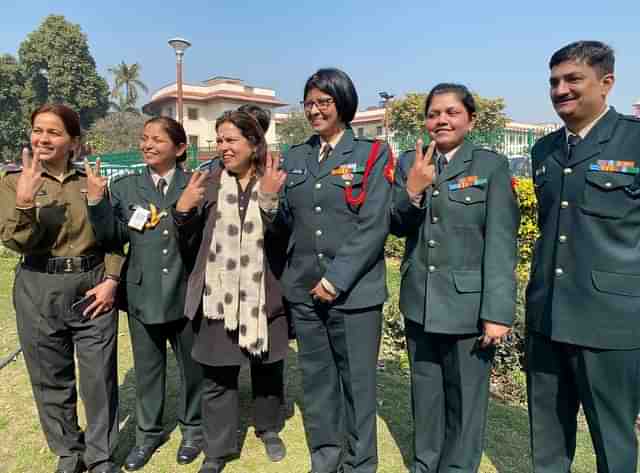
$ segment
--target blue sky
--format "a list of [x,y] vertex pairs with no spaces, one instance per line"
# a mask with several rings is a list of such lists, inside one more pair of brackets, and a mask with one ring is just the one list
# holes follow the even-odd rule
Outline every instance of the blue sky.
[[184,0],[176,2],[141,0],[94,2],[75,0],[24,0],[17,2],[3,0],[0,5],[0,53],[16,53],[20,43],[49,14],[63,14],[69,21],[80,24],[86,34],[100,73],[107,76],[107,68],[120,62],[139,62],[142,66],[142,78],[152,91],[175,80],[175,58],[166,41],[173,36],[183,36],[194,44],[185,54],[185,80],[194,84],[215,75],[238,77],[253,85],[274,88],[280,98],[291,104],[297,104],[306,78],[319,67],[332,65],[342,68],[351,75],[359,92],[361,109],[376,104],[381,89],[400,96],[410,91],[426,91],[437,82],[452,81],[463,83],[484,96],[505,98],[511,119],[526,121],[557,121],[547,96],[548,58],[558,48],[576,39],[600,39],[613,46],[617,52],[616,85],[609,101],[622,113],[629,113],[633,102],[640,98],[640,0],[534,1],[398,1],[394,2],[350,1],[238,1]]

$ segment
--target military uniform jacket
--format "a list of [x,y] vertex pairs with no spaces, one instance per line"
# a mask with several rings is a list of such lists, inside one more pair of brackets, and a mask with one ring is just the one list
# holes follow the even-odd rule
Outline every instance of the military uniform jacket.
[[[386,300],[387,294],[385,274],[384,243],[389,230],[389,208],[391,196],[391,185],[384,176],[384,169],[388,159],[388,150],[384,145],[369,177],[365,202],[359,208],[348,204],[345,198],[345,188],[351,182],[355,197],[362,189],[363,173],[373,142],[355,138],[351,129],[346,129],[343,136],[329,157],[319,164],[318,157],[321,144],[318,136],[314,136],[304,143],[291,148],[283,160],[287,177],[274,225],[288,228],[290,236],[287,252],[287,261],[282,280],[285,298],[294,303],[313,303],[309,293],[324,276],[340,293],[333,306],[340,309],[364,308],[381,304]],[[338,175],[338,170],[353,169],[352,173]]]
[[[557,341],[595,348],[627,349],[640,347],[640,189],[637,169],[640,165],[640,121],[619,114],[611,108],[575,148],[569,160],[565,128],[539,139],[532,151],[532,165],[538,203],[538,218],[541,235],[535,246],[530,283],[527,290],[527,324],[529,329],[546,335]],[[607,160],[613,160],[610,164],[614,169],[605,166]],[[622,167],[620,161],[632,162]]]
[[[104,199],[97,205],[89,207],[89,215],[98,240],[119,249],[129,242],[129,247],[121,284],[126,290],[126,308],[128,313],[144,323],[153,324],[169,322],[184,317],[184,304],[187,281],[187,275],[179,249],[177,233],[170,210],[180,197],[189,180],[190,175],[178,166],[168,188],[165,197],[156,189],[148,168],[139,173],[116,178],[110,183],[110,199]],[[153,228],[140,231],[128,227],[128,223],[137,206],[149,209],[151,203],[168,214]]]
[[[432,186],[426,190],[422,207],[417,207],[411,203],[406,188],[407,175],[415,159],[415,151],[402,155],[395,176],[392,228],[393,233],[406,237],[405,253],[401,267],[400,310],[406,318],[423,325],[425,331],[450,334],[467,334],[480,332],[480,320],[485,320],[510,325],[515,315],[516,291],[517,235],[519,223],[519,209],[512,185],[507,159],[490,151],[482,149],[470,143],[464,143]],[[468,188],[463,184],[466,177]]]

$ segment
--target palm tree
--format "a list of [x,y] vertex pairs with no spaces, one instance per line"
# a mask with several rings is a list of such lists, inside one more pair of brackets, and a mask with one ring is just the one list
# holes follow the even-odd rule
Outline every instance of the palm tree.
[[140,114],[140,112],[133,104],[129,103],[125,97],[119,91],[115,90],[111,93],[114,100],[110,100],[109,105],[113,112],[118,113],[124,113],[126,112],[131,113]]
[[[137,63],[129,65],[122,61],[120,65],[107,69],[114,77],[114,86],[112,92],[112,97],[120,100],[119,105],[125,104],[131,107],[135,107],[139,94],[139,89],[146,93],[148,92],[148,88],[140,79],[141,66]],[[124,88],[124,96],[121,94]]]

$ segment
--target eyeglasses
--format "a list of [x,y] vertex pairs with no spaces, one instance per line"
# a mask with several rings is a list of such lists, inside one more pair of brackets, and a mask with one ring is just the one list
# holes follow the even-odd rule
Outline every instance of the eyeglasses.
[[324,111],[328,109],[334,102],[334,98],[328,97],[326,98],[321,98],[315,101],[311,100],[302,101],[300,102],[303,107],[305,111],[309,111],[313,108],[314,104],[319,110]]

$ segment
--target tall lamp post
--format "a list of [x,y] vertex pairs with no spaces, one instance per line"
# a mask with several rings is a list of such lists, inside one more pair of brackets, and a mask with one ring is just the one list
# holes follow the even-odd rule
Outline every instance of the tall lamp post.
[[176,55],[176,64],[177,86],[177,97],[178,119],[179,123],[183,124],[183,105],[182,72],[182,66],[184,51],[191,46],[190,42],[182,38],[177,37],[169,40],[168,43],[175,51]]
[[389,131],[389,118],[388,105],[395,96],[385,91],[378,92],[383,102],[384,110],[384,138],[388,143],[389,139],[388,137]]

